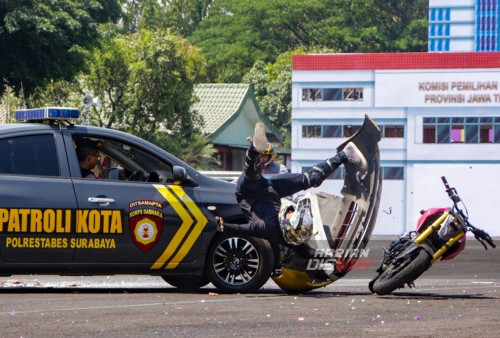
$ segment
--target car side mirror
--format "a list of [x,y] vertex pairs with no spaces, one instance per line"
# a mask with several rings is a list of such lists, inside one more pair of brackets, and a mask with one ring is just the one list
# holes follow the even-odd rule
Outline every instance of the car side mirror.
[[173,169],[173,179],[175,184],[180,184],[190,186],[198,186],[198,185],[188,174],[185,168],[180,166],[174,166]]
[[126,178],[126,176],[124,168],[118,167],[112,167],[114,168],[110,168],[107,173],[107,179],[114,180],[125,180]]
[[187,173],[184,167],[178,166],[174,166],[173,169],[173,177],[174,181],[178,181],[182,182],[186,180],[187,176]]

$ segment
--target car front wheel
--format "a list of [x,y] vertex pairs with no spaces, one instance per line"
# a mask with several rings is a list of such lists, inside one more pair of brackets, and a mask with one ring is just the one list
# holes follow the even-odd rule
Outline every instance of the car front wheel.
[[233,236],[226,234],[220,234],[214,238],[209,250],[207,265],[207,273],[211,281],[221,292],[234,293],[242,293],[253,292],[261,288],[269,278],[274,266],[274,258],[271,247],[268,241],[263,239],[243,236]]

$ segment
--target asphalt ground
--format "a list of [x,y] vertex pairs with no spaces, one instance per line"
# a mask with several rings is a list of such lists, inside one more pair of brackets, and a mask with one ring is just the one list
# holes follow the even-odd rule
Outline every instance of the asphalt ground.
[[232,336],[277,336],[300,337],[308,336],[367,337],[470,337],[500,337],[500,249],[486,251],[474,239],[468,239],[466,250],[453,260],[437,263],[416,281],[416,288],[404,288],[386,296],[371,295],[367,286],[369,279],[373,276],[382,256],[381,246],[389,244],[390,238],[374,237],[370,242],[367,264],[359,266],[345,277],[323,288],[303,294],[292,295],[284,293],[271,280],[256,294],[220,294],[210,285],[195,293],[181,293],[158,277],[146,276],[98,276],[94,277],[56,276],[13,276],[0,278],[0,330],[2,337],[93,337],[97,336],[116,337],[199,336],[225,337]]

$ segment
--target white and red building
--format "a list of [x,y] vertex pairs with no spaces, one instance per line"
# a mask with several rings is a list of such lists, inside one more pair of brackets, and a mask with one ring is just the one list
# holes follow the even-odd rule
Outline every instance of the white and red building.
[[[367,114],[381,126],[383,136],[380,143],[382,172],[384,180],[380,208],[374,234],[397,234],[414,229],[420,210],[430,207],[451,205],[439,177],[446,176],[466,202],[471,222],[496,236],[500,236],[500,225],[495,212],[500,202],[500,183],[498,177],[500,173],[500,52],[470,53],[449,53],[392,53],[296,55],[293,60],[292,87],[292,172],[299,172],[334,154],[336,146],[354,132]],[[321,186],[321,190],[335,192],[341,190],[343,171],[339,172]]]

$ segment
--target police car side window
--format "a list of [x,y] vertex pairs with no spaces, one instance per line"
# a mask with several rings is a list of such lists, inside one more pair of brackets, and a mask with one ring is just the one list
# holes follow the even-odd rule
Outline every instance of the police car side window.
[[[114,139],[99,138],[103,145],[99,148],[100,158],[98,163],[99,171],[107,178],[123,180],[158,182],[166,182],[173,179],[172,170],[172,165],[148,153],[144,150],[118,140]],[[113,174],[111,176],[108,174],[117,168],[122,168],[124,177],[120,177]]]
[[55,141],[53,135],[45,134],[47,135],[33,135],[0,139],[0,173],[5,174],[27,175],[46,176],[59,176],[60,174]]

